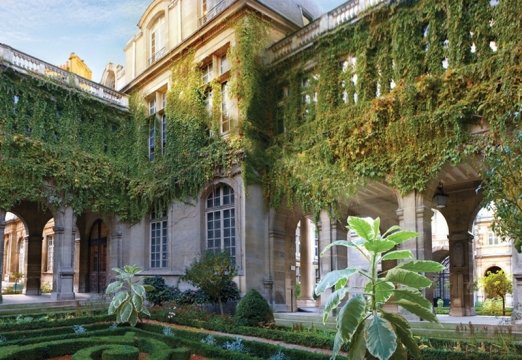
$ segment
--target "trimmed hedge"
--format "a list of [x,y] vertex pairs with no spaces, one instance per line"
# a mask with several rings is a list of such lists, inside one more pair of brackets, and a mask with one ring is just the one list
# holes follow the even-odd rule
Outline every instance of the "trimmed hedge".
[[56,327],[71,326],[77,324],[89,324],[107,321],[114,321],[115,318],[114,315],[109,315],[105,314],[102,315],[79,317],[69,319],[53,320],[43,320],[45,319],[31,321],[31,322],[17,324],[15,323],[0,323],[0,333],[12,331],[18,331]]
[[481,352],[462,352],[429,348],[424,348],[422,351],[423,360],[487,360],[518,360],[522,359],[522,355],[511,354],[507,355],[498,355]]
[[75,353],[72,359],[75,360],[90,360],[94,359],[111,360],[138,360],[140,351],[136,347],[128,345],[120,345],[108,344],[106,345],[100,345],[87,348],[81,350]]
[[250,326],[257,326],[261,324],[267,324],[273,322],[274,320],[273,314],[267,302],[256,289],[250,289],[247,293],[239,302],[236,308],[234,319],[239,325]]

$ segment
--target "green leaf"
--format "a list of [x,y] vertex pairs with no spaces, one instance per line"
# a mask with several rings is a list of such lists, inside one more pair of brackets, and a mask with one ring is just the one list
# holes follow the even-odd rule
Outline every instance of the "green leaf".
[[335,290],[338,290],[346,286],[348,282],[348,279],[344,278],[340,280],[335,284]]
[[[377,303],[384,303],[392,296],[392,292],[395,288],[393,283],[378,279],[375,285],[375,295]],[[365,293],[372,293],[373,291],[371,282],[368,282],[365,287]]]
[[430,287],[433,282],[426,277],[415,272],[407,270],[397,267],[395,267],[387,272],[385,280],[404,285],[417,289],[422,288]]
[[316,295],[322,294],[326,289],[331,287],[335,285],[339,281],[342,279],[347,279],[354,275],[359,269],[353,268],[345,268],[347,269],[338,270],[330,272],[323,277],[317,285],[315,291]]
[[366,353],[366,347],[364,335],[364,329],[367,321],[362,321],[357,328],[352,337],[349,348],[348,357],[351,360],[364,360]]
[[138,319],[138,313],[136,311],[132,311],[128,320],[129,324],[133,327],[135,327],[137,323]]
[[338,331],[335,336],[331,359],[335,360],[337,356],[341,350],[342,345],[344,344],[344,340],[343,340],[341,335],[339,331]]
[[394,260],[398,260],[412,258],[414,257],[412,251],[410,250],[395,250],[387,253],[381,258],[381,261]]
[[380,233],[380,218],[378,217],[374,219],[373,224],[373,228],[374,236],[373,234],[374,239],[379,239]]
[[393,233],[392,233],[385,238],[388,240],[392,241],[397,245],[402,243],[410,239],[415,238],[418,234],[417,232],[400,230]]
[[132,297],[132,302],[137,311],[141,311],[143,306],[143,297],[137,294],[134,294]]
[[388,240],[378,239],[377,240],[370,242],[368,242],[364,243],[364,246],[368,251],[373,252],[380,253],[385,252],[395,247],[397,245],[393,242]]
[[356,246],[353,242],[345,240],[337,240],[329,244],[321,251],[320,256],[324,256],[324,255],[331,247],[336,246],[343,246],[351,248],[356,248]]
[[380,360],[387,360],[392,356],[396,349],[397,345],[397,337],[390,323],[378,314],[374,314],[373,318],[369,322],[368,326],[365,328],[366,346],[371,355],[372,355]]
[[342,289],[337,290],[330,295],[326,303],[325,304],[323,314],[323,325],[327,320],[330,313],[333,309],[337,308],[341,301],[343,300],[347,293],[349,289],[345,287],[341,288]]
[[111,301],[112,309],[110,305],[109,310],[112,310],[112,314],[110,311],[109,314],[109,315],[113,314],[121,305],[127,298],[129,293],[121,291],[123,292],[121,292],[117,293]]
[[402,360],[407,359],[407,352],[405,348],[401,342],[399,337],[397,335],[397,344],[396,351],[395,351],[390,359],[391,360]]
[[412,271],[421,272],[440,272],[444,270],[444,266],[440,263],[434,261],[428,260],[416,260],[409,262],[400,264],[396,267]]
[[133,292],[139,295],[144,298],[145,298],[146,294],[145,288],[141,285],[136,284],[132,284],[131,287]]
[[114,281],[108,285],[106,290],[106,294],[110,294],[114,293],[118,291],[122,288],[123,284],[121,281]]
[[387,231],[386,229],[386,231],[382,236],[382,238],[384,238],[388,236],[389,234],[397,231],[400,230],[400,226],[396,225],[391,226]]
[[374,241],[372,225],[366,220],[362,218],[358,217],[353,217],[348,217],[348,222],[349,228],[355,231],[357,235],[367,241]]
[[438,324],[438,320],[435,314],[434,315],[431,308],[426,308],[418,304],[405,300],[402,299],[395,302],[398,305],[402,307],[406,310],[416,315],[425,320],[432,322],[437,322]]
[[337,319],[337,327],[340,331],[342,336],[345,341],[350,341],[350,338],[357,328],[362,318],[366,312],[366,302],[365,298],[361,295],[357,295],[353,297],[342,307]]
[[146,306],[143,306],[141,310],[141,314],[142,313],[146,315],[151,316],[150,312],[149,311]]
[[396,331],[398,337],[402,343],[416,360],[421,357],[420,351],[411,331],[409,323],[399,314],[392,313],[382,312],[382,317],[389,321],[394,327]]
[[128,322],[133,311],[133,307],[129,300],[128,301],[124,303],[120,312],[121,323],[122,322]]
[[426,308],[430,308],[432,303],[421,294],[417,289],[411,288],[402,288],[400,289],[393,289],[393,293],[395,300],[406,300],[411,302],[416,303]]

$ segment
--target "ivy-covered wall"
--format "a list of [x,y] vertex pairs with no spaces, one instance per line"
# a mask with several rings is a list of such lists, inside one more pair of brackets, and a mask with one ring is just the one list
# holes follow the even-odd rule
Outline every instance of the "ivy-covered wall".
[[[521,26],[522,2],[515,0],[425,0],[397,2],[371,11],[355,23],[343,25],[337,31],[317,40],[312,47],[274,66],[263,65],[263,57],[268,41],[268,24],[248,12],[235,23],[236,45],[230,49],[232,97],[236,99],[240,118],[227,138],[218,137],[220,86],[216,82],[210,85],[214,93],[213,113],[208,115],[205,108],[206,87],[190,52],[172,65],[172,83],[167,102],[167,139],[165,147],[150,162],[147,141],[151,124],[160,132],[159,118],[148,116],[140,94],[132,95],[130,112],[123,112],[47,80],[25,76],[0,67],[0,208],[8,209],[23,199],[58,205],[71,204],[77,212],[88,210],[117,214],[124,220],[135,221],[155,207],[164,207],[174,200],[191,200],[216,176],[228,176],[241,166],[246,183],[261,183],[271,204],[276,207],[284,200],[302,207],[305,212],[316,213],[322,209],[335,209],[339,201],[350,198],[359,186],[371,179],[385,182],[404,193],[423,189],[446,162],[457,163],[469,155],[479,155],[486,144],[500,139],[493,130],[488,137],[472,137],[467,130],[468,124],[490,124],[493,128],[521,103]],[[156,135],[156,149],[161,149],[161,137]],[[493,41],[498,49],[494,51],[489,44]],[[508,127],[519,126],[514,120]]]
[[424,190],[427,183],[436,176],[445,163],[458,163],[473,153],[481,156],[486,143],[498,140],[494,130],[487,138],[469,136],[468,124],[495,125],[521,102],[521,69],[522,29],[521,25],[522,3],[510,0],[425,0],[421,1],[403,1],[368,12],[360,21],[345,26],[316,42],[313,47],[272,68],[269,82],[286,89],[273,99],[280,112],[271,121],[277,134],[268,150],[272,165],[267,174],[267,188],[274,205],[284,198],[303,207],[307,212],[316,213],[322,209],[335,209],[339,201],[350,197],[358,187],[371,179],[386,182],[403,193],[415,190]]

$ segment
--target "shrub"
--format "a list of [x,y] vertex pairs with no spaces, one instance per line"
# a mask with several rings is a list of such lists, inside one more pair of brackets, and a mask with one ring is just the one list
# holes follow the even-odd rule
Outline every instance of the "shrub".
[[196,290],[186,290],[182,292],[178,289],[174,289],[174,300],[177,304],[182,305],[186,305],[203,304],[207,302],[208,300],[203,290],[200,289]]
[[267,302],[255,289],[251,289],[240,301],[237,306],[235,316],[234,318],[239,325],[256,326],[273,322],[274,319],[273,314]]
[[144,285],[148,285],[152,287],[147,291],[147,300],[151,302],[155,306],[161,306],[163,302],[168,302],[174,300],[175,293],[173,289],[165,284],[165,279],[159,276],[155,276],[153,277],[146,277],[143,281]]

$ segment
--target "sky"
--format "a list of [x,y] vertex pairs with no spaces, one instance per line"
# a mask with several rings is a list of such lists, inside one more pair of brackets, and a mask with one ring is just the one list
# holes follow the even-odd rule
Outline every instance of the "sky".
[[[108,62],[124,65],[124,56],[123,49],[125,45],[137,31],[136,25],[147,6],[153,0],[0,0],[0,42],[55,65],[60,65],[66,62],[70,53],[74,52],[83,59],[93,72],[93,81],[100,81],[103,70]],[[324,11],[328,11],[345,2],[345,0],[316,0]]]

